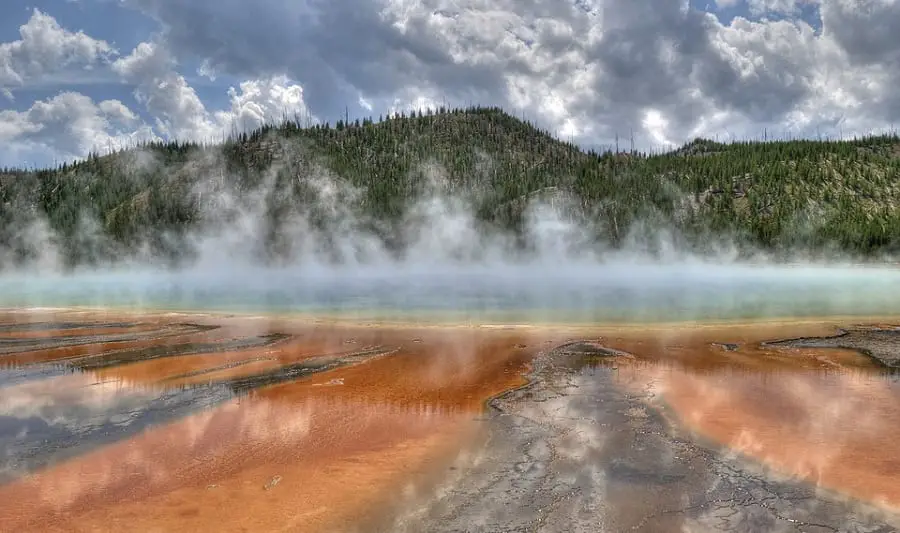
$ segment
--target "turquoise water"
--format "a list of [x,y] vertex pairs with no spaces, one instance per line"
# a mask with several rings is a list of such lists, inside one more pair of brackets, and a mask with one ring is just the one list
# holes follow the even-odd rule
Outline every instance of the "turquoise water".
[[425,320],[437,317],[455,320],[521,322],[565,322],[668,321],[778,317],[900,314],[900,270],[892,268],[854,267],[771,266],[682,264],[678,265],[629,264],[576,266],[546,264],[538,266],[451,267],[435,266],[335,270],[303,268],[272,270],[250,269],[241,270],[213,269],[179,272],[125,271],[71,275],[21,275],[0,277],[0,307],[68,307],[73,306],[264,313],[317,313],[355,318]]

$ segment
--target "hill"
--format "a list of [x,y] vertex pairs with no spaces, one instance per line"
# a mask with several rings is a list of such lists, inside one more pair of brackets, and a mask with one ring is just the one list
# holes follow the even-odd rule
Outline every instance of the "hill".
[[316,251],[341,261],[339,235],[365,233],[393,254],[403,254],[424,199],[438,195],[456,199],[471,213],[479,230],[503,230],[526,246],[528,205],[535,199],[566,206],[567,215],[588,231],[593,241],[614,247],[630,245],[643,233],[666,229],[682,246],[701,251],[716,239],[784,255],[839,251],[858,256],[892,254],[900,245],[900,140],[895,136],[870,137],[849,141],[808,141],[718,143],[700,138],[667,154],[586,152],[496,108],[467,108],[306,127],[290,122],[234,136],[220,144],[157,143],[39,171],[0,170],[0,261],[4,268],[36,260],[51,243],[67,267],[146,256],[176,264],[197,256],[197,236],[233,224],[252,212],[259,257],[272,262],[298,253],[297,231],[314,236]]

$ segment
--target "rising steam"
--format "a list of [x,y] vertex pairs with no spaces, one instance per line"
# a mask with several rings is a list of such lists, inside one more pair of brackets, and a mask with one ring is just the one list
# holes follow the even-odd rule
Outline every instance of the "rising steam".
[[[399,223],[391,225],[355,210],[364,192],[304,156],[303,149],[277,139],[282,157],[269,167],[255,188],[238,190],[212,151],[205,150],[178,171],[191,179],[190,199],[199,205],[200,221],[195,231],[142,236],[143,241],[126,252],[101,231],[103,222],[83,213],[74,237],[57,235],[34,210],[21,217],[17,239],[28,246],[30,261],[24,263],[0,256],[8,271],[0,278],[0,306],[113,306],[264,311],[306,311],[422,317],[430,313],[451,318],[486,319],[488,313],[511,320],[570,321],[715,318],[780,315],[879,314],[898,310],[889,295],[900,287],[900,271],[890,267],[859,267],[839,258],[828,261],[776,263],[760,252],[748,254],[726,238],[709,245],[710,252],[699,256],[670,228],[646,221],[633,225],[619,247],[604,246],[603,226],[584,214],[590,210],[559,190],[527,198],[522,231],[517,234],[487,224],[476,217],[473,206],[480,191],[465,191],[434,164],[421,165],[418,195]],[[94,267],[69,270],[62,265],[60,247],[74,238]],[[152,154],[135,150],[128,164],[151,168],[162,166]],[[186,260],[177,265],[158,256],[159,247],[177,249]],[[307,201],[299,202],[285,193],[285,176],[294,181]]]

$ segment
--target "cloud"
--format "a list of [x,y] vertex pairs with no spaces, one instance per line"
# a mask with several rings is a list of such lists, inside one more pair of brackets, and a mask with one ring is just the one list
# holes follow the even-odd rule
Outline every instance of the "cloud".
[[189,86],[184,77],[175,71],[175,61],[164,47],[155,42],[142,42],[127,56],[117,59],[112,66],[113,70],[122,76],[124,80],[136,86],[134,94],[137,101],[146,107],[147,111],[155,118],[155,127],[163,136],[171,138],[211,140],[222,135],[210,121],[207,110],[193,88]]
[[[93,69],[96,76],[120,81],[134,87],[135,102],[147,112],[143,116],[119,99],[95,99],[90,95],[65,87],[54,96],[34,102],[25,110],[7,110],[0,112],[0,164],[15,165],[25,161],[39,165],[86,156],[90,151],[131,146],[138,142],[160,138],[209,141],[221,139],[224,134],[253,128],[288,117],[314,120],[306,107],[303,88],[282,74],[243,81],[235,88],[221,88],[228,96],[228,108],[210,111],[184,76],[177,71],[178,63],[163,41],[152,40],[138,44],[128,55],[122,56],[105,41],[64,29],[54,17],[35,9],[28,22],[20,28],[21,40],[0,44],[0,91],[12,100],[14,95],[11,89],[34,86],[38,82],[71,79],[71,69]],[[207,75],[212,75],[211,67],[206,68]]]
[[[851,135],[885,129],[900,118],[900,43],[893,38],[900,29],[900,13],[894,0],[754,0],[717,3],[718,7],[746,8],[747,16],[723,22],[715,14],[691,8],[685,0],[458,0],[289,1],[263,0],[254,4],[252,18],[242,0],[197,0],[188,7],[176,0],[120,0],[159,21],[159,31],[122,56],[104,40],[64,29],[51,16],[36,10],[21,30],[21,40],[0,45],[0,91],[51,77],[60,83],[63,73],[91,67],[92,76],[109,76],[133,88],[136,104],[127,102],[159,137],[214,141],[233,131],[290,116],[342,119],[346,108],[354,116],[445,105],[500,105],[518,115],[523,115],[560,136],[586,145],[610,144],[633,134],[638,148],[666,148],[698,136],[726,138],[759,136],[765,128],[771,136]],[[197,64],[197,78],[227,96],[223,103],[210,104],[207,91],[198,92],[180,68]],[[801,21],[801,7],[817,5],[822,24]]]
[[156,135],[125,104],[117,100],[105,100],[98,103],[86,95],[75,92],[64,92],[49,99],[35,102],[29,109],[21,112],[10,110],[0,111],[0,143],[5,146],[0,152],[0,163],[13,164],[3,159],[14,159],[17,154],[27,153],[67,159],[84,156],[92,150],[105,151],[111,148],[128,147],[142,141],[154,139]]
[[300,120],[303,124],[307,118],[311,121],[316,120],[310,114],[305,104],[303,88],[282,74],[266,79],[243,81],[237,89],[233,87],[228,90],[231,106],[230,111],[216,113],[216,122],[225,125],[232,124],[240,131],[248,131],[269,123],[277,122],[286,118]]
[[[764,128],[794,135],[811,135],[819,128],[862,133],[900,118],[900,97],[890,93],[891,83],[897,81],[899,44],[890,38],[900,27],[900,10],[889,0],[822,0],[822,29],[795,18],[803,6],[820,0],[751,0],[745,4],[750,15],[782,14],[788,18],[752,21],[739,17],[726,24],[710,13],[688,8],[683,0],[529,0],[525,1],[443,0],[310,1],[264,0],[255,4],[252,17],[247,17],[245,4],[236,0],[198,0],[185,10],[177,0],[124,0],[128,4],[156,18],[162,24],[164,39],[177,56],[203,59],[206,71],[252,78],[286,74],[303,85],[305,98],[314,112],[336,119],[347,105],[359,113],[381,113],[418,102],[498,104],[536,120],[558,133],[585,143],[611,142],[614,137],[634,130],[640,145],[681,142],[695,135],[756,135]],[[817,119],[815,109],[827,110]],[[737,3],[720,1],[720,7]]]
[[[237,89],[233,87],[228,90],[231,106],[229,110],[210,112],[186,78],[177,71],[177,63],[164,44],[157,42],[141,42],[129,55],[117,59],[112,66],[113,70],[122,76],[124,80],[136,86],[135,97],[155,119],[156,130],[166,138],[208,141],[220,139],[234,130],[245,131],[282,119],[309,116],[303,97],[303,88],[282,75],[242,82]],[[205,68],[208,73],[212,67],[206,64]]]
[[[246,3],[236,0],[218,2],[202,1],[194,3],[189,11],[183,11],[178,3],[167,0],[148,0],[129,3],[158,18],[164,26],[164,37],[170,48],[182,57],[195,56],[204,60],[210,69],[244,79],[264,78],[285,74],[299,81],[313,110],[342,114],[344,107],[358,102],[360,94],[383,112],[401,93],[423,93],[433,90],[454,101],[469,99],[489,103],[504,85],[504,73],[496,63],[457,63],[449,46],[454,43],[440,37],[429,24],[430,6],[410,5],[406,14],[391,4],[337,0],[330,2],[291,2],[264,0],[254,5],[254,17],[246,17]],[[503,14],[502,6],[494,11]]]
[[754,121],[763,122],[772,117],[783,117],[803,101],[813,97],[811,93],[818,61],[823,59],[834,61],[836,57],[823,57],[819,53],[822,43],[815,37],[813,28],[801,21],[752,22],[739,17],[729,26],[716,25],[710,39],[721,67],[716,71],[706,71],[694,80],[719,108],[732,110],[744,114]]
[[829,34],[855,64],[871,65],[879,63],[896,73],[900,63],[900,41],[895,37],[900,29],[900,6],[896,0],[832,0],[823,3],[821,9],[823,24]]
[[855,75],[860,100],[865,101],[864,112],[881,117],[885,123],[894,123],[900,116],[900,94],[896,89],[900,84],[900,41],[896,37],[900,32],[900,4],[895,0],[831,0],[821,4],[823,31],[846,56],[848,64],[853,66],[847,74]]
[[29,20],[19,28],[21,39],[12,42],[0,43],[0,86],[11,96],[10,87],[24,86],[27,82],[68,69],[90,69],[107,61],[109,57],[115,54],[115,49],[106,41],[95,39],[81,32],[73,32],[63,29],[53,17],[35,8]]

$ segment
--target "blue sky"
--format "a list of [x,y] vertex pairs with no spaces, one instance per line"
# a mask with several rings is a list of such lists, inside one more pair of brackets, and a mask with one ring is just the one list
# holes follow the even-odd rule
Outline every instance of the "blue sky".
[[769,11],[765,13],[760,13],[752,9],[750,4],[745,1],[738,1],[733,3],[727,2],[720,6],[711,0],[690,0],[689,5],[694,9],[710,12],[715,15],[722,24],[729,24],[735,17],[741,17],[751,20],[759,21],[765,18],[772,20],[801,20],[818,30],[821,29],[821,15],[819,10],[820,4],[816,2],[793,2],[793,6],[797,11],[785,13],[778,11]]
[[347,108],[352,116],[376,115],[402,109],[474,102],[502,106],[586,146],[603,146],[633,130],[640,148],[664,149],[698,136],[745,138],[763,134],[799,136],[853,134],[884,131],[900,118],[900,53],[900,9],[894,0],[586,0],[256,0],[43,0],[0,2],[0,165],[43,165],[85,156],[88,151],[153,139],[186,138],[212,141],[228,131],[253,127],[287,114],[334,122]]
[[[162,29],[158,22],[143,12],[125,7],[122,3],[115,0],[100,1],[44,0],[20,3],[16,2],[0,3],[0,42],[11,42],[20,38],[19,27],[28,21],[35,8],[54,17],[60,25],[72,31],[81,31],[90,36],[104,40],[123,53],[131,50],[141,42],[149,40]],[[17,91],[15,100],[3,102],[1,109],[27,110],[35,101],[50,98],[61,91],[76,89],[90,95],[96,100],[117,99],[124,101],[133,101],[134,88],[109,72],[98,72],[96,76],[76,77],[61,80],[50,77],[42,83],[35,82]],[[237,80],[219,78],[215,83],[195,73],[201,62],[187,57],[180,69],[203,100],[217,106],[226,105],[229,83],[234,84]],[[134,111],[147,118],[151,118],[141,107],[135,107]]]

